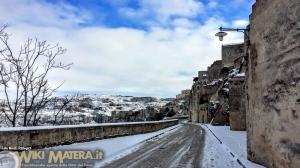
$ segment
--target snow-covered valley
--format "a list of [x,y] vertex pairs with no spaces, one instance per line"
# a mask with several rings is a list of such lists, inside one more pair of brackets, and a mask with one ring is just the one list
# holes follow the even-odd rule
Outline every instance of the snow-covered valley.
[[[38,112],[38,125],[67,125],[90,124],[100,123],[117,122],[144,121],[150,121],[162,119],[165,117],[169,117],[175,114],[178,110],[174,111],[174,106],[178,104],[183,106],[181,102],[176,102],[173,98],[162,99],[151,97],[144,97],[122,96],[118,95],[114,96],[108,95],[93,95],[85,94],[87,95],[66,96],[54,97],[50,99],[43,109]],[[0,127],[7,127],[11,126],[2,112],[0,115]],[[22,117],[19,117],[16,126],[22,126]],[[5,110],[9,108],[2,104],[1,108]]]

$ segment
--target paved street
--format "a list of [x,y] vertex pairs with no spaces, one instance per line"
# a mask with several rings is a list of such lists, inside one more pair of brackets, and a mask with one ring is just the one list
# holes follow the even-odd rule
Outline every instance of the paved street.
[[148,141],[138,150],[105,166],[105,167],[110,168],[124,167],[135,168],[153,168],[157,167],[162,168],[172,168],[179,167],[177,168],[188,167],[201,167],[201,159],[202,151],[204,143],[204,131],[201,127],[194,125],[187,124],[183,124],[183,126],[174,132],[160,138],[153,140]]

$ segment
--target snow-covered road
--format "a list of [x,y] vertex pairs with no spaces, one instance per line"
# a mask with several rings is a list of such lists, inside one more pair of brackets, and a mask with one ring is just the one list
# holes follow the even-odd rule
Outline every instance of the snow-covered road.
[[187,167],[201,167],[201,160],[202,150],[204,142],[204,130],[200,127],[196,125],[188,124],[183,124],[180,128],[173,132],[163,136],[149,140],[141,146],[138,150],[115,161],[109,164],[102,166],[109,168],[113,167],[114,168],[122,167],[131,168],[151,168],[155,167],[162,168],[168,167],[173,168],[180,167],[178,168]]
[[93,141],[80,143],[76,143],[69,145],[58,146],[50,148],[51,149],[73,150],[91,150],[93,151],[100,150],[104,152],[104,158],[101,162],[97,163],[97,167],[101,167],[101,165],[111,162],[114,160],[118,159],[135,151],[138,149],[148,140],[161,137],[174,132],[181,127],[183,126],[181,125],[176,125],[171,127],[160,130],[155,132],[135,135],[119,137],[107,139]]
[[199,124],[186,124],[184,123],[155,132],[151,133],[114,138],[75,144],[55,147],[57,149],[76,149],[101,150],[105,153],[104,160],[95,164],[95,167],[114,167],[112,168],[125,167],[149,168],[156,167],[178,167],[183,168],[181,167],[228,168],[238,168],[242,167],[253,168],[261,168],[262,166],[252,163],[246,159],[246,139],[245,132],[239,131],[230,131],[228,127],[224,126],[215,127],[215,126]]

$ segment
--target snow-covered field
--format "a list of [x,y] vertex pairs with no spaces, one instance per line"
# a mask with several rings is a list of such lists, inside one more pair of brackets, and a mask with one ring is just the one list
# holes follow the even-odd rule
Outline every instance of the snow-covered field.
[[144,109],[148,106],[159,107],[163,106],[170,101],[159,100],[161,99],[152,98],[155,100],[143,100],[143,98],[138,99],[140,98],[129,96],[113,96],[103,95],[99,96],[95,95],[94,96],[90,95],[84,98],[91,98],[92,100],[92,106],[97,107],[99,108],[98,112],[110,116],[112,111],[131,111],[129,110],[135,111],[139,110]]
[[149,106],[158,107],[164,106],[165,104],[169,102],[170,101],[165,101],[160,99],[154,98],[151,99],[153,100],[148,100],[149,97],[144,98],[130,96],[126,96],[102,95],[87,95],[83,96],[80,96],[73,100],[71,103],[73,107],[77,107],[79,106],[81,114],[82,113],[87,113],[96,112],[100,114],[104,114],[108,116],[111,116],[112,111],[135,111],[139,110],[144,109]]
[[[256,168],[263,168],[263,166],[254,163],[248,160],[247,159],[246,133],[245,131],[231,131],[229,126],[213,126],[209,124],[203,124],[201,125],[206,131],[206,135],[204,153],[203,163],[204,167],[215,167],[220,168],[218,167],[227,168],[239,167]],[[228,164],[228,160],[230,160],[230,164]]]

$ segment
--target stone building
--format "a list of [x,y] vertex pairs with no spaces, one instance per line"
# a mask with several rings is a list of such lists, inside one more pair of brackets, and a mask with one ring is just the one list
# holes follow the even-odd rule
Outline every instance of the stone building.
[[208,75],[208,72],[206,71],[198,71],[198,79],[204,81],[202,80],[206,80]]
[[235,44],[223,45],[222,48],[222,66],[225,67],[230,67],[234,66],[234,61],[239,58],[243,56],[244,54],[244,43],[240,43],[242,44]]
[[[229,89],[229,84],[228,80],[234,77],[239,70],[242,64],[244,57],[244,44],[237,44],[231,45],[222,46],[222,58],[226,60],[224,64],[230,67],[224,67],[223,60],[219,60],[215,61],[212,65],[208,67],[207,71],[198,71],[198,77],[194,78],[194,82],[191,93],[189,109],[192,122],[197,122],[210,123],[216,125],[225,125],[229,124],[229,103],[229,97],[228,93]],[[231,123],[233,123],[232,129],[241,130],[245,130],[245,103],[240,102],[235,104],[236,100],[240,100],[232,96],[232,109],[234,112],[231,116]],[[241,99],[244,91],[245,93],[244,87],[241,86],[241,88],[235,89],[232,95],[239,96]],[[236,72],[234,76],[230,76],[230,72]],[[236,60],[240,60],[240,62],[235,64]],[[232,88],[236,88],[233,85]]]
[[211,81],[211,80],[218,79],[220,78],[220,74],[222,67],[222,60],[218,60],[216,61],[212,64],[212,65],[208,67],[207,72],[208,79]]
[[189,110],[190,118],[192,122],[199,123],[207,123],[210,121],[208,107],[209,95],[203,92],[205,92],[205,90],[202,84],[198,83],[199,84],[194,84],[192,90],[190,99]]
[[[228,100],[225,102],[228,107],[229,120],[230,130],[246,130],[246,114],[245,91],[246,93],[245,86],[245,77],[244,73],[245,69],[245,61],[246,61],[244,56],[246,55],[245,48],[245,43],[235,44],[226,45],[222,46],[222,52],[223,70],[228,68],[229,71],[236,72],[232,74],[226,77],[225,81],[229,85],[225,88],[228,89],[228,96],[223,97]],[[225,72],[223,76],[227,76]]]
[[[198,77],[195,78],[191,91],[189,109],[192,122],[199,122],[222,123],[226,122],[226,114],[228,110],[231,130],[247,130],[247,140],[248,158],[253,161],[268,167],[280,168],[285,167],[296,168],[300,167],[300,58],[300,0],[256,0],[250,19],[249,31],[245,31],[245,44],[226,45],[222,47],[222,61],[217,61],[208,68],[205,78],[204,77],[205,71],[199,71]],[[216,85],[215,81],[221,78],[220,83]]]
[[188,107],[189,99],[191,90],[189,89],[185,89],[187,90],[182,90],[180,94],[176,95],[176,99],[172,101],[173,103],[173,108],[176,113],[177,114],[184,115],[188,115],[188,110],[189,112]]
[[180,94],[176,95],[176,99],[179,100],[183,100],[188,99],[188,97],[190,94],[190,89],[185,89],[187,90],[182,90]]
[[[212,117],[209,110],[209,102],[211,98],[218,90],[222,84],[222,82],[217,80],[213,81],[214,82],[208,83],[206,76],[201,78],[197,77],[197,79],[194,83],[191,90],[189,100],[189,112],[190,118],[192,122],[201,123],[208,123],[211,121]],[[202,72],[206,72],[204,71],[199,71]],[[202,76],[201,73],[200,76]]]
[[246,130],[246,111],[245,102],[246,104],[245,97],[245,77],[243,76],[239,76],[241,77],[235,77],[231,79],[229,79],[229,104],[230,110],[229,117],[230,129],[233,130]]
[[247,82],[247,132],[248,158],[253,161],[268,167],[286,167],[295,168],[300,167],[300,28],[300,0],[257,0],[252,9],[252,14],[250,17],[250,26],[249,35],[250,43],[248,63]]

